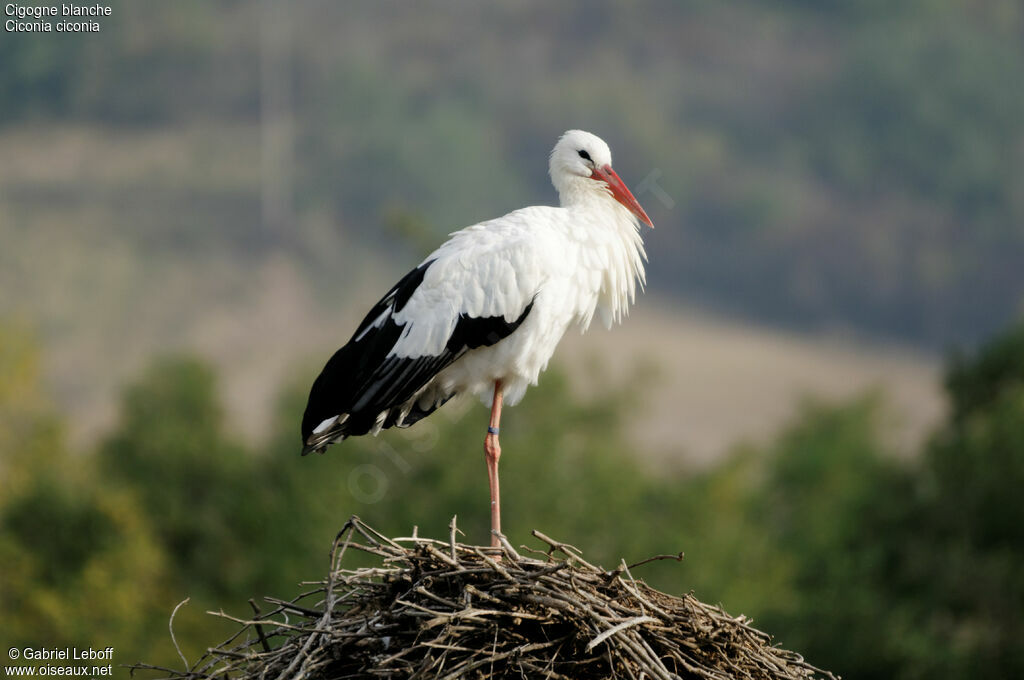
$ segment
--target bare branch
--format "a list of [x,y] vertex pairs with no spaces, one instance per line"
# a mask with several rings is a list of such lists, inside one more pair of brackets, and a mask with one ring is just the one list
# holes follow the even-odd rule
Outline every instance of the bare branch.
[[182,660],[185,671],[189,670],[189,664],[176,639],[173,628],[173,621],[179,609],[190,601],[190,597],[187,597],[177,604],[171,614],[168,625],[170,636],[179,656]]

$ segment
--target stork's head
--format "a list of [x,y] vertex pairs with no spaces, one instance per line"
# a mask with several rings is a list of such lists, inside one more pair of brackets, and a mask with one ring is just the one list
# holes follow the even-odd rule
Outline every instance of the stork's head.
[[625,184],[611,167],[611,153],[607,144],[597,136],[581,130],[570,130],[565,133],[556,144],[550,156],[549,171],[552,181],[564,205],[587,199],[593,196],[609,195],[632,213],[641,222],[653,228],[653,223]]

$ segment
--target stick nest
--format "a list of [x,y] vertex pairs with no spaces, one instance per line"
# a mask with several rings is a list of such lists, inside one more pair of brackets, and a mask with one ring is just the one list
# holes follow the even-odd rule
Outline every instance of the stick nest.
[[[503,537],[501,550],[458,543],[454,517],[448,542],[418,537],[386,538],[353,516],[334,540],[329,577],[292,601],[265,598],[274,607],[265,613],[246,620],[215,612],[239,624],[241,630],[220,646],[212,649],[186,672],[141,665],[133,669],[162,670],[171,678],[194,680],[220,678],[299,680],[438,678],[644,678],[757,679],[836,678],[806,663],[799,654],[772,646],[768,635],[751,627],[745,617],[734,617],[687,594],[680,598],[656,591],[630,575],[630,564],[608,571],[588,563],[576,548],[533,532],[546,547],[543,551],[521,547],[533,556],[520,555]],[[341,565],[354,551],[369,554],[378,566],[347,568]],[[682,559],[682,554],[651,559]]]

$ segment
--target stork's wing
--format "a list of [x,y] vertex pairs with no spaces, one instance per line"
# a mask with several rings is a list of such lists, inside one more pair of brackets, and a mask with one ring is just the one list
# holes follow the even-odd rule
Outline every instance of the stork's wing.
[[349,342],[332,356],[313,385],[302,423],[304,454],[348,437],[389,427],[409,425],[441,405],[409,403],[432,379],[469,349],[493,345],[514,332],[528,316],[540,284],[540,271],[530,239],[516,224],[493,221],[462,230],[399,281],[369,312]]

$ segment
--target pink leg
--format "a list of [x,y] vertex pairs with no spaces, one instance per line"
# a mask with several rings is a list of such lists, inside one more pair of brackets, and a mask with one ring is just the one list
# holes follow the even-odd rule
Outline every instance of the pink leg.
[[484,447],[489,479],[491,506],[491,547],[501,547],[495,532],[501,533],[500,519],[500,501],[498,467],[498,463],[501,453],[498,435],[502,401],[502,387],[500,379],[495,384],[489,428],[485,440]]

